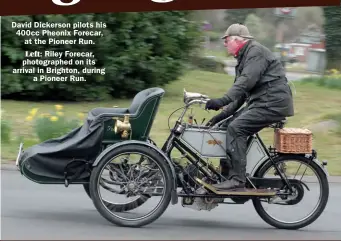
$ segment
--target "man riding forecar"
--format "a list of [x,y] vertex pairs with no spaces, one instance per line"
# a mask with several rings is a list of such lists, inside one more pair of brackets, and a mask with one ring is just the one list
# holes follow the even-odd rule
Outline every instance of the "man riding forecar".
[[[246,179],[246,164],[247,138],[272,124],[294,115],[294,111],[292,93],[285,74],[285,70],[282,64],[269,49],[254,40],[246,26],[239,24],[232,24],[226,31],[225,35],[222,38],[227,51],[237,59],[237,64],[235,68],[236,74],[235,80],[233,86],[225,93],[223,97],[209,100],[206,104],[205,109],[217,111],[223,107],[223,112],[213,117],[207,125],[212,125],[232,115],[227,124],[227,153],[226,160],[221,160],[222,173],[227,179],[226,181],[213,185],[217,189],[228,189],[241,188],[245,187]],[[244,103],[246,103],[245,107],[241,108]]]

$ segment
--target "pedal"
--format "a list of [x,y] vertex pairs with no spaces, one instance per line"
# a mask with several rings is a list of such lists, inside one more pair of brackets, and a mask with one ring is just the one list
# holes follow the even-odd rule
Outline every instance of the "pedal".
[[240,188],[229,190],[218,190],[211,185],[207,183],[206,183],[200,179],[196,178],[196,181],[204,186],[205,188],[218,195],[225,196],[275,196],[276,194],[276,192],[271,190],[265,189],[256,189]]

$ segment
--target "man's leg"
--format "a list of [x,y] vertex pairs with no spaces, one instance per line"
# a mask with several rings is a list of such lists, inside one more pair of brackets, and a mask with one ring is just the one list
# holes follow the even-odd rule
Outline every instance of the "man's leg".
[[[229,179],[229,172],[232,168],[231,158],[229,157],[227,158],[220,159],[220,163],[221,175],[228,179]],[[247,110],[245,106],[234,113],[231,118],[226,121],[222,126],[223,127],[227,128],[230,124],[232,122],[237,118],[244,112]]]
[[231,168],[229,171],[228,180],[221,183],[213,185],[215,187],[221,189],[229,189],[233,188],[242,187],[245,185],[246,179],[245,175],[246,173],[246,160],[247,142],[247,138],[251,135],[256,133],[260,131],[264,128],[275,122],[282,120],[284,117],[279,116],[272,112],[266,109],[254,109],[246,110],[229,124],[227,128],[227,153],[231,160],[230,164]]

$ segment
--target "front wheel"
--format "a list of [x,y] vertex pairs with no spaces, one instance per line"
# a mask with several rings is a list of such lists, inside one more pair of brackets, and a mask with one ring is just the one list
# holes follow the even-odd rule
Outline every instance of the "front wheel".
[[[136,198],[136,199],[126,203],[115,203],[104,201],[105,204],[111,211],[116,212],[124,212],[132,210],[144,204],[150,197],[149,195],[141,195],[141,196]],[[88,184],[83,184],[83,187],[88,197],[91,199],[90,189],[90,185]]]
[[[129,144],[116,148],[106,155],[92,171],[89,184],[91,198],[96,208],[102,216],[111,222],[119,226],[140,227],[148,224],[154,221],[162,215],[170,203],[173,185],[172,174],[166,160],[154,150],[148,147],[134,144]],[[127,207],[128,203],[116,204],[117,200],[121,197],[132,197],[137,200],[143,196],[153,197],[149,199],[148,205],[140,205],[140,207],[133,207],[134,211],[131,213],[126,210],[119,210],[121,205]],[[144,207],[148,208],[155,203],[156,207],[149,212],[138,217],[132,217],[134,214],[139,215]],[[107,200],[113,197],[113,194],[118,194],[120,197],[114,199],[114,201]],[[105,177],[105,171],[109,171],[108,178]],[[120,179],[115,178],[115,182],[112,181],[112,177],[117,177],[118,175]],[[100,192],[107,190],[109,194]],[[159,202],[153,200],[158,198],[160,198]],[[112,187],[116,184],[116,188]]]
[[[297,179],[304,183],[299,185],[296,184],[292,186],[293,192],[285,197],[285,195],[277,196],[271,200],[262,200],[259,198],[253,198],[253,204],[255,209],[258,214],[265,222],[274,227],[281,229],[299,229],[309,225],[315,221],[320,216],[324,210],[328,201],[329,193],[329,183],[326,175],[320,166],[312,160],[304,156],[296,155],[283,155],[274,159],[274,161],[285,178]],[[267,172],[270,178],[279,177],[273,163],[269,161],[257,172],[256,177],[265,178]],[[317,198],[317,202],[315,205],[312,197],[307,197],[307,203],[300,206],[305,196],[311,195],[313,189],[321,191]],[[312,211],[304,216],[294,220],[290,219],[295,215],[300,215],[306,212],[313,203]],[[289,192],[287,187],[283,182],[283,186],[280,191],[285,192]],[[313,184],[313,176],[315,173],[318,184]],[[275,217],[276,213],[284,216],[283,218]],[[275,210],[273,214],[268,210],[274,207]],[[307,179],[303,180],[303,175],[307,175]],[[268,208],[262,205],[268,204]],[[295,163],[297,164],[298,168],[296,168]],[[292,164],[288,162],[295,162]]]

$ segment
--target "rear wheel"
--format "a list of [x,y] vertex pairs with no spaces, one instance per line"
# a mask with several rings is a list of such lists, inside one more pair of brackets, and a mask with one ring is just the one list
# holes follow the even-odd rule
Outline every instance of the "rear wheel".
[[[294,209],[296,205],[300,204],[305,196],[311,193],[312,188],[318,189],[321,192],[318,198],[317,204],[313,208],[313,210],[304,217],[299,218],[295,221],[291,220],[283,221],[285,220],[273,216],[263,204],[267,204],[268,200],[262,200],[259,198],[253,198],[253,204],[257,213],[264,221],[270,225],[280,229],[300,229],[314,222],[321,214],[324,210],[328,201],[329,195],[329,183],[326,175],[319,165],[305,156],[295,155],[278,156],[274,161],[286,178],[301,180],[306,185],[292,185],[294,192],[286,196],[278,196],[271,200],[274,204],[269,204],[269,207],[277,207],[277,212],[281,215],[287,216],[288,220],[292,215],[303,213],[314,202],[312,198],[308,198],[308,204],[304,204],[301,208]],[[266,173],[270,171],[269,176],[273,178],[278,175],[272,162],[269,162],[260,169],[256,175],[256,177],[266,178]],[[313,184],[307,188],[305,186],[313,182],[313,175],[314,173],[317,177],[319,184],[315,185]],[[299,167],[297,169],[292,165],[287,163],[291,161],[297,163]],[[286,185],[284,184],[280,191],[288,191]],[[307,175],[307,181],[303,180],[303,175],[308,174]],[[304,174],[299,178],[296,178],[300,173]],[[284,209],[288,207],[288,211]]]
[[[171,192],[173,187],[172,174],[166,160],[154,150],[148,147],[134,144],[117,147],[104,157],[97,166],[93,168],[89,184],[90,195],[96,208],[102,216],[112,223],[121,226],[138,227],[146,225],[154,221],[161,216],[168,206],[171,199]],[[147,208],[154,203],[157,197],[161,198],[156,207],[146,214],[136,218],[129,217],[132,215],[141,213],[138,208]],[[133,197],[137,200],[117,204],[116,199],[112,201],[107,200],[117,193],[122,197]],[[121,178],[112,181],[111,177],[108,181],[100,176],[107,170],[109,170],[109,176],[112,175],[115,177],[120,176]],[[103,196],[101,188],[106,189],[103,191],[109,191],[108,198]],[[150,195],[155,197],[149,198],[148,207],[142,205]],[[115,189],[110,186],[116,185],[119,186]],[[137,206],[133,205],[129,205],[129,203],[137,203]],[[142,156],[142,157],[134,159],[135,156]],[[133,209],[133,213],[126,212]],[[118,164],[115,159],[120,159]],[[142,203],[138,201],[142,199]]]

